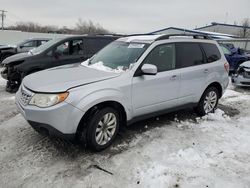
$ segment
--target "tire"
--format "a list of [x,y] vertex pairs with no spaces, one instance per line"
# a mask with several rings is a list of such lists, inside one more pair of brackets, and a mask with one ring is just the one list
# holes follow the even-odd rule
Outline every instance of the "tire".
[[219,92],[217,88],[212,86],[212,87],[207,88],[203,94],[199,102],[197,107],[196,108],[197,113],[202,116],[203,116],[209,113],[213,113],[217,107],[218,103],[219,96]]
[[80,144],[87,146],[87,148],[93,151],[100,151],[105,149],[111,145],[115,138],[117,134],[119,129],[120,121],[119,113],[114,109],[110,107],[105,107],[93,114],[84,127],[82,133],[81,132]]

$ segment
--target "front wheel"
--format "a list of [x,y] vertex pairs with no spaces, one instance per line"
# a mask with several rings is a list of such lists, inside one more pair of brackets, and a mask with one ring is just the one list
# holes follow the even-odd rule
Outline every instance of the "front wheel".
[[114,140],[118,132],[120,119],[119,114],[115,109],[108,107],[106,107],[94,113],[87,123],[82,133],[85,138],[86,139],[84,139],[86,143],[82,143],[82,144],[86,144],[89,149],[96,151],[100,151],[110,146]]
[[197,113],[202,116],[207,114],[210,113],[214,112],[217,107],[218,103],[219,95],[218,89],[215,87],[208,87],[210,88],[206,89],[201,98],[198,104],[197,109]]

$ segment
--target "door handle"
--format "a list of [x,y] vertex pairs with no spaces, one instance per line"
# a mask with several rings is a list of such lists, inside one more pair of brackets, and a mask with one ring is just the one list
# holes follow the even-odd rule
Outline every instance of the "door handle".
[[170,80],[176,80],[177,79],[177,75],[174,75],[170,77]]
[[202,72],[207,73],[210,71],[208,69],[203,69],[205,70]]

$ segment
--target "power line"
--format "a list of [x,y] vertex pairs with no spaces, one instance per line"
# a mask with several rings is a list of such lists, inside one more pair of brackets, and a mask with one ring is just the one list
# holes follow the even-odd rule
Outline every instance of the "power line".
[[6,16],[5,12],[8,12],[4,10],[0,10],[1,13],[2,11],[1,16],[2,20],[1,18],[2,22],[2,30],[4,30],[4,20]]

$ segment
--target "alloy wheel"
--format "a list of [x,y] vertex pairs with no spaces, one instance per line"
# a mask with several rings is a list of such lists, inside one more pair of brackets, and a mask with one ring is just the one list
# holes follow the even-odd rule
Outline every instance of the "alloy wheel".
[[95,137],[97,144],[101,145],[105,145],[106,144],[111,140],[115,133],[117,126],[117,119],[115,114],[113,113],[106,113],[100,120],[97,126],[95,134]]
[[216,105],[217,101],[217,93],[215,91],[212,91],[208,92],[204,100],[204,107],[203,105],[205,113],[209,113],[213,111]]

